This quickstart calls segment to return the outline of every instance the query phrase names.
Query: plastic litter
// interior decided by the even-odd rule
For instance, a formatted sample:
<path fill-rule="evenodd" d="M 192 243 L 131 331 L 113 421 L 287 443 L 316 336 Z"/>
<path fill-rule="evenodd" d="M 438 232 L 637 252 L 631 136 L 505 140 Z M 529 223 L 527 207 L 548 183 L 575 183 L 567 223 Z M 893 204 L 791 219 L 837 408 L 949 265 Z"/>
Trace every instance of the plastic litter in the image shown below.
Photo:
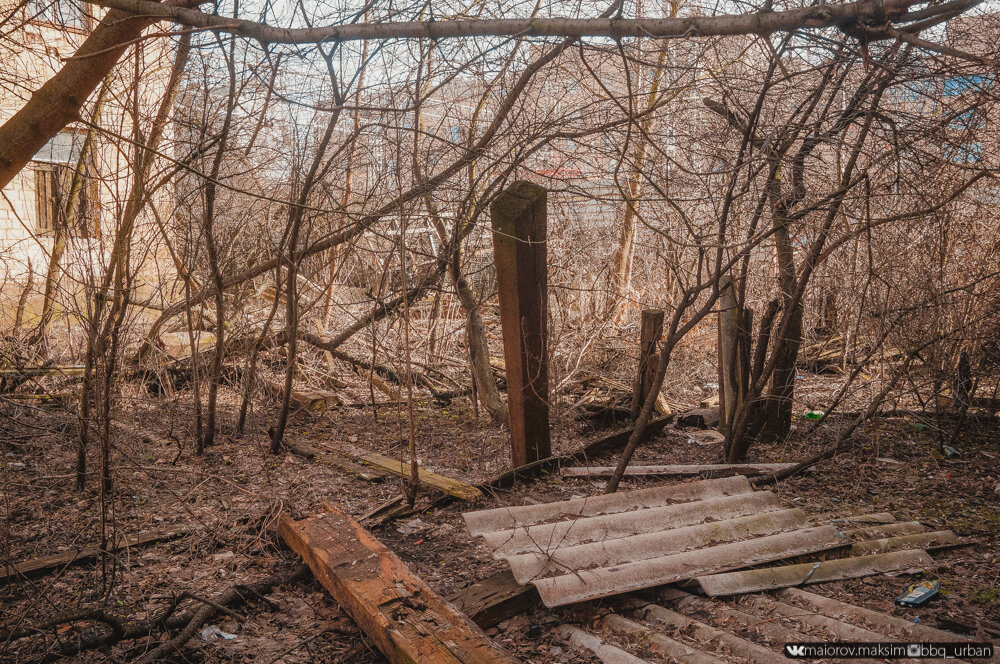
<path fill-rule="evenodd" d="M 236 638 L 236 635 L 231 633 L 226 632 L 220 629 L 218 625 L 212 624 L 210 625 L 206 625 L 201 629 L 200 634 L 203 641 L 208 642 L 212 642 L 216 640 L 220 637 L 225 640 L 232 640 Z"/>
<path fill-rule="evenodd" d="M 820 410 L 811 410 L 804 413 L 803 417 L 807 419 L 819 419 L 825 415 L 825 412 Z"/>
<path fill-rule="evenodd" d="M 896 605 L 912 608 L 922 606 L 928 602 L 940 593 L 940 585 L 939 581 L 922 581 L 908 587 L 906 592 L 895 599 Z"/>
<path fill-rule="evenodd" d="M 402 523 L 397 526 L 397 531 L 401 534 L 408 535 L 420 532 L 428 528 L 430 525 L 417 518 L 415 518 L 407 522 Z"/>

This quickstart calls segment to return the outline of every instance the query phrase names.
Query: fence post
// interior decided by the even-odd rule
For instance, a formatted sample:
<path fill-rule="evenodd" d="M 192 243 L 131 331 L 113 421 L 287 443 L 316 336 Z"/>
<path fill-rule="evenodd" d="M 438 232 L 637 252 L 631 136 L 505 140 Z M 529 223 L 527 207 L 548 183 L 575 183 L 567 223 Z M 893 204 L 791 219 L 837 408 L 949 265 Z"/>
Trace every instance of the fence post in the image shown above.
<path fill-rule="evenodd" d="M 649 373 L 648 369 L 650 356 L 657 353 L 657 345 L 661 338 L 664 318 L 664 311 L 659 309 L 646 309 L 641 312 L 639 364 L 634 382 L 630 412 L 631 419 L 636 419 L 649 392 L 651 383 L 647 378 Z"/>
<path fill-rule="evenodd" d="M 547 193 L 544 188 L 526 181 L 516 181 L 491 203 L 491 218 L 506 372 L 513 466 L 517 468 L 550 455 L 548 376 L 546 218 Z"/>

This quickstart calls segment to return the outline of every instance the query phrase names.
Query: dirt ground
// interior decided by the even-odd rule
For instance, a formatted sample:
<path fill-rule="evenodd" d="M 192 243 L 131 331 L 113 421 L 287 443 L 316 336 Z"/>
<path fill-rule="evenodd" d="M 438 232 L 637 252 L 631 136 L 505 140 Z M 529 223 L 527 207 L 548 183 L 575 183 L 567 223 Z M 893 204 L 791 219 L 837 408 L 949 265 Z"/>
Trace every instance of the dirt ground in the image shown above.
<path fill-rule="evenodd" d="M 17 562 L 99 542 L 100 533 L 129 533 L 186 525 L 192 532 L 169 541 L 123 549 L 115 559 L 82 563 L 0 586 L 0 625 L 28 626 L 68 608 L 103 605 L 129 620 L 141 620 L 161 610 L 182 591 L 210 599 L 229 587 L 293 569 L 300 562 L 276 534 L 276 519 L 282 511 L 298 518 L 319 511 L 323 501 L 336 502 L 357 518 L 400 493 L 400 479 L 386 475 L 372 481 L 293 454 L 268 455 L 266 434 L 275 405 L 260 403 L 243 438 L 226 433 L 200 459 L 194 456 L 189 397 L 156 400 L 142 394 L 117 415 L 125 426 L 115 431 L 115 491 L 103 500 L 92 487 L 82 495 L 73 489 L 75 417 L 68 411 L 9 402 L 2 405 L 3 562 Z M 817 592 L 938 627 L 945 618 L 967 623 L 981 617 L 1000 621 L 1000 467 L 1000 428 L 993 422 L 966 421 L 953 444 L 961 456 L 945 460 L 938 451 L 939 435 L 950 436 L 953 420 L 903 417 L 880 419 L 858 432 L 853 450 L 773 489 L 788 504 L 827 518 L 880 511 L 977 539 L 975 545 L 934 554 L 938 567 L 928 575 L 941 581 L 944 596 L 923 608 L 903 610 L 891 602 L 908 583 L 908 577 L 878 577 L 811 587 Z M 176 661 L 278 663 L 383 661 L 325 590 L 310 576 L 210 621 L 224 634 L 195 635 L 176 657 Z M 471 538 L 463 526 L 462 511 L 601 493 L 604 481 L 562 478 L 555 472 L 468 505 L 457 502 L 385 524 L 375 534 L 443 596 L 503 569 L 482 542 Z M 446 406 L 423 402 L 417 409 L 418 445 L 422 466 L 466 482 L 478 483 L 506 469 L 506 431 L 474 416 L 467 399 L 457 399 Z M 391 404 L 377 409 L 343 407 L 320 414 L 296 412 L 289 427 L 291 441 L 330 447 L 349 445 L 391 455 L 403 453 L 406 431 L 405 410 Z M 565 621 L 581 622 L 597 605 L 550 611 L 539 608 L 489 628 L 488 634 L 526 663 L 589 662 L 552 635 L 551 627 Z M 640 448 L 635 463 L 706 463 L 719 461 L 720 444 L 701 445 L 684 430 L 672 427 Z M 100 628 L 97 624 L 84 621 L 0 645 L 0 661 L 44 662 L 55 649 Z M 751 461 L 796 461 L 827 447 L 843 422 L 835 420 L 813 433 L 810 420 L 799 419 L 787 444 L 754 447 Z M 574 418 L 572 411 L 557 408 L 552 425 L 554 451 L 565 451 L 596 438 L 612 424 Z M 81 662 L 132 661 L 166 635 L 157 635 L 70 657 Z M 800 411 L 823 402 L 818 378 L 814 393 L 804 386 Z M 223 422 L 236 421 L 237 399 L 225 392 Z M 625 488 L 655 484 L 630 480 Z M 198 600 L 187 599 L 181 607 L 196 607 Z M 597 462 L 614 463 L 614 453 Z"/>

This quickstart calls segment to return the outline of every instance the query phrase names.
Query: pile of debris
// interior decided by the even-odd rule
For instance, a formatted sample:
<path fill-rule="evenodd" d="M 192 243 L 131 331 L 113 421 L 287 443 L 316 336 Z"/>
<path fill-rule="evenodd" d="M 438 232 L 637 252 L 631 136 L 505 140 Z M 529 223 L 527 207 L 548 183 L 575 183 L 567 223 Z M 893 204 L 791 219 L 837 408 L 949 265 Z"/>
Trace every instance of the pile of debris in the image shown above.
<path fill-rule="evenodd" d="M 773 492 L 754 490 L 744 474 L 562 501 L 463 513 L 470 534 L 481 537 L 511 569 L 472 585 L 445 602 L 365 529 L 336 507 L 327 506 L 324 514 L 298 522 L 282 517 L 281 534 L 390 661 L 507 662 L 514 661 L 480 630 L 541 603 L 550 608 L 614 596 L 611 602 L 582 603 L 573 624 L 560 624 L 555 631 L 570 647 L 581 649 L 610 664 L 645 664 L 644 652 L 683 662 L 773 662 L 787 643 L 839 641 L 884 642 L 970 642 L 962 637 L 804 591 L 797 586 L 887 573 L 907 575 L 936 567 L 928 552 L 969 544 L 950 530 L 933 531 L 916 522 L 898 522 L 886 512 L 844 519 L 808 516 L 802 509 L 785 507 Z"/>

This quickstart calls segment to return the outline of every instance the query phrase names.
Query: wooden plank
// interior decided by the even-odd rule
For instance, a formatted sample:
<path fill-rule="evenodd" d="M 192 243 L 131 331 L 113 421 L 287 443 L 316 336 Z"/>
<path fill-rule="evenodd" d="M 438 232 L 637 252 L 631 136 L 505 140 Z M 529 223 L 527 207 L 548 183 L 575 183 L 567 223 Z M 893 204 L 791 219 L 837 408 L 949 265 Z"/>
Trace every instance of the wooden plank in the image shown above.
<path fill-rule="evenodd" d="M 0 369 L 0 378 L 7 378 L 27 376 L 56 376 L 83 375 L 85 367 L 81 365 L 75 365 L 73 366 L 37 366 L 6 369 Z"/>
<path fill-rule="evenodd" d="M 355 475 L 366 481 L 375 481 L 384 477 L 381 472 L 374 470 L 370 467 L 359 464 L 335 454 L 330 453 L 315 446 L 300 442 L 286 443 L 284 447 L 295 454 L 334 467 L 347 474 Z"/>
<path fill-rule="evenodd" d="M 698 406 L 701 408 L 709 408 L 718 407 L 720 404 L 720 395 L 716 394 L 700 401 Z"/>
<path fill-rule="evenodd" d="M 569 454 L 552 456 L 535 462 L 526 466 L 509 470 L 499 474 L 477 486 L 481 491 L 488 492 L 510 488 L 519 481 L 525 481 L 539 474 L 556 468 L 561 464 L 565 464 L 584 461 L 589 457 L 622 447 L 626 444 L 633 428 L 626 428 L 614 432 L 594 441 L 584 444 Z M 370 527 L 375 528 L 389 520 L 400 517 L 413 511 L 404 504 L 400 495 L 372 511 L 363 519 Z M 672 421 L 673 416 L 653 420 L 647 425 L 646 437 L 657 434 Z M 430 506 L 423 508 L 439 507 L 454 499 L 452 495 L 442 494 L 432 501 Z"/>
<path fill-rule="evenodd" d="M 474 623 L 437 595 L 394 554 L 339 508 L 327 505 L 327 513 L 297 522 L 282 513 L 278 528 L 284 540 L 307 562 L 316 577 L 392 664 L 513 664 L 516 660 L 489 640 Z"/>
<path fill-rule="evenodd" d="M 713 476 L 737 474 L 747 476 L 753 476 L 771 473 L 793 467 L 797 464 L 790 463 L 762 463 L 760 464 L 721 464 L 629 466 L 624 473 L 624 477 L 660 477 L 708 475 Z M 589 466 L 587 467 L 569 467 L 561 469 L 561 476 L 566 477 L 579 477 L 592 478 L 609 477 L 613 475 L 616 467 L 608 466 Z"/>
<path fill-rule="evenodd" d="M 305 389 L 292 388 L 291 403 L 293 408 L 303 409 L 312 412 L 318 412 L 326 410 L 330 406 L 340 405 L 340 400 L 334 393 Z M 265 381 L 265 385 L 268 391 L 280 398 L 283 393 L 284 386 L 275 381 Z"/>
<path fill-rule="evenodd" d="M 531 609 L 539 603 L 540 599 L 534 586 L 518 584 L 510 570 L 505 570 L 486 578 L 473 583 L 447 598 L 456 608 L 464 613 L 483 629 L 491 627 L 502 621 Z"/>
<path fill-rule="evenodd" d="M 35 575 L 51 569 L 81 562 L 98 556 L 101 552 L 100 547 L 93 546 L 37 558 L 13 565 L 8 564 L 0 567 L 0 584 L 9 582 L 18 577 Z M 189 533 L 193 529 L 188 525 L 177 528 L 144 532 L 119 538 L 118 549 L 164 541 Z"/>
<path fill-rule="evenodd" d="M 551 455 L 549 424 L 548 347 L 547 321 L 548 313 L 546 243 L 546 220 L 547 191 L 538 185 L 523 180 L 516 182 L 494 199 L 490 206 L 496 273 L 504 347 L 513 467 L 520 467 Z"/>
<path fill-rule="evenodd" d="M 482 492 L 474 486 L 446 477 L 420 467 L 418 471 L 420 485 L 426 485 L 451 496 L 464 500 L 473 500 L 482 496 Z M 358 457 L 359 461 L 402 477 L 409 477 L 410 473 L 409 464 L 404 464 L 401 460 L 392 458 L 376 453 L 368 453 Z"/>

